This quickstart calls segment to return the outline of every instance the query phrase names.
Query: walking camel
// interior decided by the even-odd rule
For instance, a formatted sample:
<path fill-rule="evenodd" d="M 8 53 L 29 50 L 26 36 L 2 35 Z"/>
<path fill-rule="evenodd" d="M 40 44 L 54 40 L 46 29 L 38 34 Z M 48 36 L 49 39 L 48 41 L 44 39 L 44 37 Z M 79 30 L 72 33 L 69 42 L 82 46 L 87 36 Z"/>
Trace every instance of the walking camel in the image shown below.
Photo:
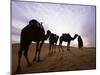
<path fill-rule="evenodd" d="M 54 46 L 56 50 L 56 48 L 59 37 L 56 33 L 55 37 L 56 35 Z"/>
<path fill-rule="evenodd" d="M 68 42 L 67 45 L 67 50 L 70 50 L 70 43 L 72 40 L 76 40 L 74 39 L 79 35 L 75 34 L 74 37 L 70 37 L 72 36 L 68 33 L 66 34 L 67 33 L 63 33 L 59 40 L 59 48 L 60 46 L 59 50 L 60 52 L 60 48 L 61 48 L 63 52 L 62 46 L 62 42 Z"/>
<path fill-rule="evenodd" d="M 49 36 L 51 33 L 48 29 L 46 36 L 45 33 L 45 31 L 42 25 L 42 23 L 39 23 L 37 20 L 33 19 L 31 20 L 30 20 L 28 25 L 22 29 L 21 33 L 20 48 L 18 54 L 18 62 L 17 71 L 20 71 L 21 69 L 20 63 L 21 61 L 22 52 L 24 52 L 24 55 L 28 64 L 29 67 L 31 65 L 29 61 L 27 56 L 28 52 L 29 46 L 32 42 L 32 41 L 36 42 L 36 49 L 35 56 L 33 60 L 34 61 L 38 61 L 39 63 L 40 59 L 40 56 L 41 48 L 44 42 Z"/>
<path fill-rule="evenodd" d="M 49 53 L 47 54 L 52 55 L 50 54 L 57 52 L 54 50 L 53 52 L 54 47 L 56 50 L 56 47 L 59 36 L 53 33 L 52 32 L 49 38 Z"/>

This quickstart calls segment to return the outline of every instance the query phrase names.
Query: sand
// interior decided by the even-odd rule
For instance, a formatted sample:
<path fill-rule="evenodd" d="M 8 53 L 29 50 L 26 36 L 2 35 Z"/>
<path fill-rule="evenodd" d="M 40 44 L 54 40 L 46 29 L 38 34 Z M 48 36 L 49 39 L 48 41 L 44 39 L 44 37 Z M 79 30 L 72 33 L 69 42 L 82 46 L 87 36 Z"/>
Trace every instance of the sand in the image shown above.
<path fill-rule="evenodd" d="M 49 47 L 48 49 L 48 44 L 44 44 L 42 48 L 41 55 L 40 54 L 41 58 L 41 61 L 39 63 L 35 61 L 33 63 L 32 61 L 34 57 L 36 46 L 35 48 L 36 44 L 31 44 L 28 52 L 28 56 L 29 60 L 32 64 L 32 66 L 28 67 L 27 68 L 27 63 L 25 58 L 23 54 L 22 58 L 21 63 L 21 68 L 22 70 L 18 73 L 32 73 L 47 72 L 67 71 L 79 70 L 83 70 L 96 69 L 96 48 L 90 47 L 92 48 L 86 48 L 78 49 L 80 48 L 71 47 L 70 52 L 69 50 L 68 52 L 66 47 L 63 47 L 64 51 L 65 52 L 59 52 L 59 48 L 58 47 L 54 50 L 56 50 L 56 53 L 50 56 L 49 54 L 48 56 Z M 16 73 L 16 70 L 18 62 L 18 56 L 19 44 L 12 44 L 12 51 L 11 51 L 12 53 L 11 58 L 12 56 L 11 65 L 12 73 Z"/>

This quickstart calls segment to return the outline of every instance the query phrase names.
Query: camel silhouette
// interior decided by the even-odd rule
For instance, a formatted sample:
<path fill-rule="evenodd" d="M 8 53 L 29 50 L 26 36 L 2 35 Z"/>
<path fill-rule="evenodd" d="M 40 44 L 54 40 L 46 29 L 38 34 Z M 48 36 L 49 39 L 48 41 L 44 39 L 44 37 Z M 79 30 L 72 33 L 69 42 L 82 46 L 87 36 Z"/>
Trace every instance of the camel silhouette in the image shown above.
<path fill-rule="evenodd" d="M 70 42 L 75 39 L 78 35 L 79 34 L 75 34 L 74 37 L 70 37 L 72 36 L 68 33 L 66 34 L 67 33 L 63 33 L 59 39 L 59 52 L 61 47 L 62 51 L 63 51 L 62 46 L 62 42 L 68 42 L 67 45 L 67 50 L 70 50 Z"/>
<path fill-rule="evenodd" d="M 78 37 L 78 48 L 82 48 L 83 46 L 83 41 L 80 35 Z"/>
<path fill-rule="evenodd" d="M 28 25 L 22 29 L 21 34 L 20 44 L 20 48 L 18 54 L 18 64 L 17 71 L 20 71 L 21 69 L 20 63 L 22 54 L 23 51 L 25 57 L 29 67 L 30 66 L 32 65 L 30 63 L 27 56 L 28 52 L 29 46 L 32 42 L 32 41 L 36 42 L 36 49 L 35 56 L 33 60 L 34 61 L 38 61 L 39 63 L 40 59 L 40 56 L 41 48 L 45 40 L 48 38 L 51 33 L 48 29 L 46 36 L 45 33 L 45 31 L 43 25 L 42 27 L 42 23 L 39 23 L 37 20 L 33 19 L 31 20 L 30 20 Z M 36 58 L 37 56 L 37 60 Z"/>
<path fill-rule="evenodd" d="M 50 54 L 57 52 L 54 50 L 53 52 L 53 48 L 57 49 L 56 48 L 56 47 L 59 36 L 53 33 L 52 32 L 49 38 L 49 53 L 47 54 L 52 55 Z"/>

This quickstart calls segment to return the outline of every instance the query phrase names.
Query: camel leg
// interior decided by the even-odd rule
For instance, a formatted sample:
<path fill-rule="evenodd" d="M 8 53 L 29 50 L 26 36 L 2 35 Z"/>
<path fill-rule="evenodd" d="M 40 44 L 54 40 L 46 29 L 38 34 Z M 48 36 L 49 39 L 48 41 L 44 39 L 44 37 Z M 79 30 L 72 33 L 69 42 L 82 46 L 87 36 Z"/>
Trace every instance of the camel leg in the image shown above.
<path fill-rule="evenodd" d="M 42 46 L 44 42 L 43 40 L 40 44 L 38 51 L 38 63 L 40 60 L 40 54 Z"/>
<path fill-rule="evenodd" d="M 39 42 L 37 42 L 36 46 L 36 50 L 34 60 L 32 61 L 36 61 L 36 58 L 38 51 Z"/>
<path fill-rule="evenodd" d="M 49 51 L 48 55 L 51 55 L 51 42 L 49 45 Z"/>
<path fill-rule="evenodd" d="M 18 64 L 16 72 L 19 72 L 21 69 L 20 63 L 22 54 L 22 49 L 20 49 L 18 53 Z"/>
<path fill-rule="evenodd" d="M 56 53 L 56 42 L 54 45 L 54 53 Z"/>
<path fill-rule="evenodd" d="M 54 44 L 52 44 L 52 55 L 54 52 Z"/>
<path fill-rule="evenodd" d="M 55 42 L 54 47 L 56 50 L 56 44 Z"/>
<path fill-rule="evenodd" d="M 57 44 L 55 42 L 54 46 L 55 44 L 54 48 L 55 47 L 54 53 L 56 53 L 56 48 Z"/>
<path fill-rule="evenodd" d="M 51 44 L 51 56 L 53 53 L 53 44 Z"/>
<path fill-rule="evenodd" d="M 52 52 L 54 55 L 55 51 L 55 44 L 52 44 Z"/>
<path fill-rule="evenodd" d="M 51 48 L 50 52 L 51 50 L 50 55 L 54 54 L 53 53 L 53 48 L 54 46 L 52 42 L 51 47 Z"/>
<path fill-rule="evenodd" d="M 28 53 L 29 43 L 25 48 L 24 55 L 28 64 L 28 66 L 31 66 L 30 61 L 29 63 L 28 56 L 27 57 Z"/>
<path fill-rule="evenodd" d="M 62 52 L 64 52 L 63 47 L 62 49 L 62 44 L 61 47 Z"/>
<path fill-rule="evenodd" d="M 63 53 L 64 51 L 62 47 L 62 44 L 60 44 L 59 47 L 59 53 L 61 49 Z"/>
<path fill-rule="evenodd" d="M 59 44 L 59 51 L 60 53 L 61 44 Z"/>
<path fill-rule="evenodd" d="M 56 53 L 56 44 L 54 44 L 53 53 Z"/>
<path fill-rule="evenodd" d="M 62 42 L 64 41 L 60 40 L 59 45 L 59 53 L 61 48 L 62 52 L 64 52 L 63 48 L 62 47 Z"/>
<path fill-rule="evenodd" d="M 68 41 L 67 46 L 67 50 L 70 51 L 70 41 Z"/>

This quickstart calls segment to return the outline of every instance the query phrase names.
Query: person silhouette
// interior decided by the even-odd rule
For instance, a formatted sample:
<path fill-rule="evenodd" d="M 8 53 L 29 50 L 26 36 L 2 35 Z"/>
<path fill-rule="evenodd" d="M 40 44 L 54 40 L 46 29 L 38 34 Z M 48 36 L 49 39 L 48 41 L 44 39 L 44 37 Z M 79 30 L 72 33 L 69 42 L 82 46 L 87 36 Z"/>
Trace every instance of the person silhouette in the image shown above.
<path fill-rule="evenodd" d="M 82 48 L 83 46 L 83 41 L 80 35 L 78 37 L 78 48 Z"/>

